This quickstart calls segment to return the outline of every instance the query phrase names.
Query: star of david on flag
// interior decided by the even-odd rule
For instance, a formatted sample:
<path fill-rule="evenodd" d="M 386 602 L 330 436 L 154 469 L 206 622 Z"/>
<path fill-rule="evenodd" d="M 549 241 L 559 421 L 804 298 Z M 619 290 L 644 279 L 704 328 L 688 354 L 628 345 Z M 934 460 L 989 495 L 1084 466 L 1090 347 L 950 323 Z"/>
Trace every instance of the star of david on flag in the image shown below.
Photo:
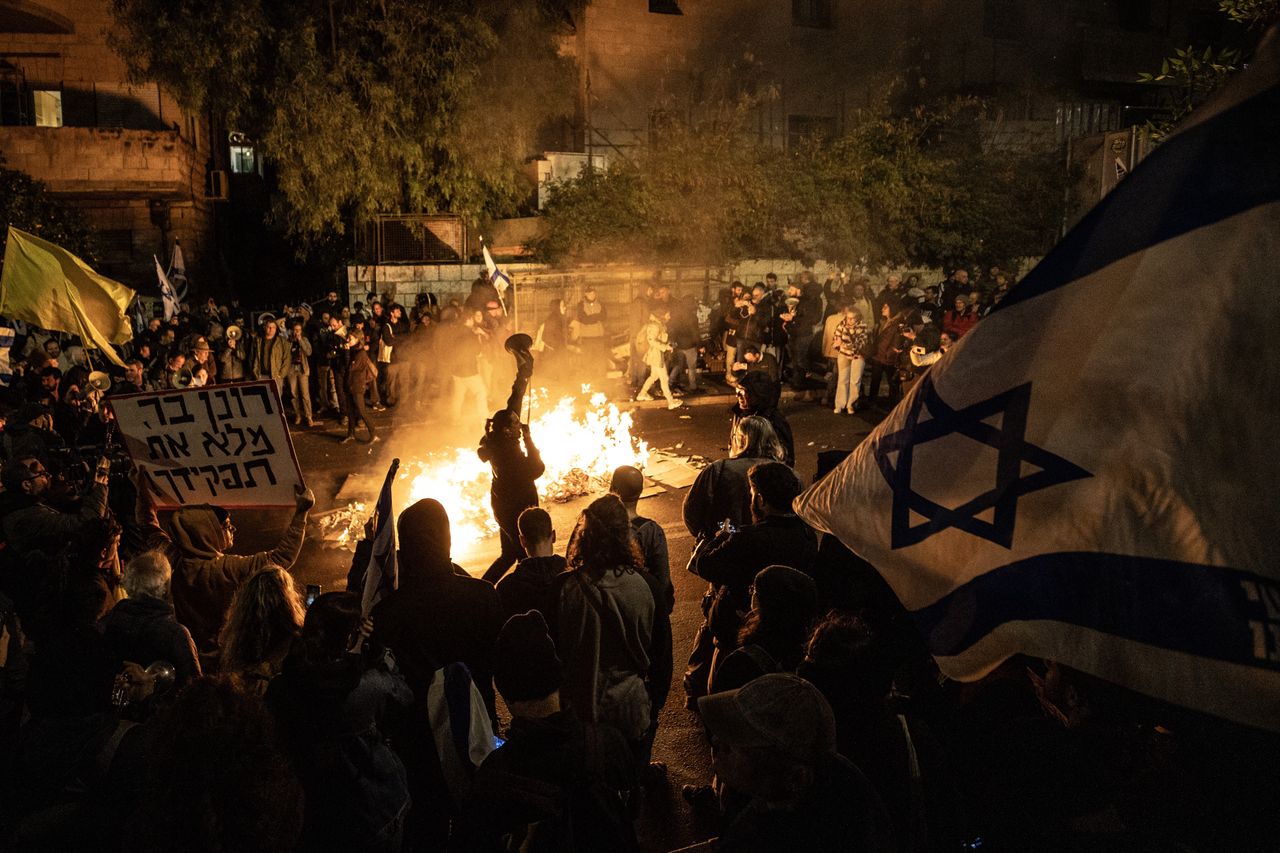
<path fill-rule="evenodd" d="M 1130 172 L 977 326 L 950 349 L 840 467 L 798 497 L 794 508 L 810 525 L 836 537 L 879 571 L 905 606 L 944 674 L 976 681 L 1015 653 L 1050 659 L 1157 698 L 1256 727 L 1280 731 L 1280 537 L 1276 537 L 1276 483 L 1280 481 L 1280 349 L 1274 343 L 1280 308 L 1273 289 L 1280 262 L 1280 39 L 1273 38 L 1252 65 Z"/>

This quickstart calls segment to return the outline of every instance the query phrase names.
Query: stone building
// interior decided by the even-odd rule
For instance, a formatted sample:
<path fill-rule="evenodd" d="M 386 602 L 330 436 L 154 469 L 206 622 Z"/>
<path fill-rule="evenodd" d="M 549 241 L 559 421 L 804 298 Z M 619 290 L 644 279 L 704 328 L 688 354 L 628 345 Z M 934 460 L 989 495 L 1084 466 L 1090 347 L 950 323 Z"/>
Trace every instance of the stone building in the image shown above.
<path fill-rule="evenodd" d="M 593 0 L 578 17 L 568 47 L 580 67 L 576 142 L 582 152 L 618 155 L 659 137 L 670 119 L 700 121 L 745 93 L 757 101 L 746 131 L 758 141 L 784 147 L 807 133 L 836 133 L 862 109 L 872 106 L 893 81 L 901 98 L 926 98 L 935 94 L 965 93 L 986 96 L 996 108 L 988 130 L 992 144 L 1051 146 L 1070 138 L 1142 122 L 1156 93 L 1135 83 L 1138 72 L 1155 69 L 1174 47 L 1193 42 L 1223 18 L 1207 0 L 826 0 Z"/>
<path fill-rule="evenodd" d="M 157 287 L 152 254 L 166 262 L 175 238 L 181 241 L 190 279 L 195 285 L 211 281 L 216 268 L 215 199 L 225 195 L 225 175 L 212 169 L 216 147 L 213 131 L 204 117 L 187 112 L 154 83 L 131 86 L 127 81 L 124 63 L 107 42 L 112 23 L 109 0 L 0 0 L 0 154 L 9 166 L 46 183 L 52 192 L 83 210 L 100 239 L 99 269 L 150 294 Z"/>

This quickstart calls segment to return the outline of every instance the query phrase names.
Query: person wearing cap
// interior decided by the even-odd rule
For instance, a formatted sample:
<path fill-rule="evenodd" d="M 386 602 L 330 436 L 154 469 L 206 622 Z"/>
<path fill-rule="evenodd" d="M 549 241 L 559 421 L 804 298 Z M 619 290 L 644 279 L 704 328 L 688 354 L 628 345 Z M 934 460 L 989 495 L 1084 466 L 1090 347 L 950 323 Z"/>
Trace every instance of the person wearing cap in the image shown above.
<path fill-rule="evenodd" d="M 562 664 L 541 613 L 535 610 L 512 616 L 503 626 L 497 640 L 495 682 L 513 716 L 505 743 L 487 756 L 479 768 L 454 829 L 451 851 L 501 851 L 517 849 L 532 851 L 638 851 L 638 844 L 623 795 L 637 787 L 636 770 L 626 743 L 613 727 L 585 722 L 573 707 L 561 704 Z"/>
<path fill-rule="evenodd" d="M 212 354 L 212 349 L 207 339 L 203 335 L 199 335 L 194 338 L 187 360 L 188 365 L 193 372 L 203 369 L 207 375 L 206 385 L 216 385 L 218 373 L 217 363 Z"/>
<path fill-rule="evenodd" d="M 768 673 L 737 689 L 708 695 L 699 700 L 699 712 L 711 735 L 714 772 L 725 785 L 748 796 L 751 800 L 714 843 L 714 850 L 741 853 L 752 851 L 856 851 L 860 853 L 889 853 L 896 850 L 892 827 L 883 802 L 861 771 L 837 752 L 836 725 L 830 705 L 816 687 L 791 673 Z"/>
<path fill-rule="evenodd" d="M 284 383 L 289 374 L 291 357 L 291 348 L 288 341 L 284 340 L 279 333 L 279 326 L 273 315 L 265 314 L 261 334 L 254 339 L 252 355 L 249 360 L 250 371 L 255 379 L 269 379 L 275 382 L 278 396 L 283 397 Z"/>

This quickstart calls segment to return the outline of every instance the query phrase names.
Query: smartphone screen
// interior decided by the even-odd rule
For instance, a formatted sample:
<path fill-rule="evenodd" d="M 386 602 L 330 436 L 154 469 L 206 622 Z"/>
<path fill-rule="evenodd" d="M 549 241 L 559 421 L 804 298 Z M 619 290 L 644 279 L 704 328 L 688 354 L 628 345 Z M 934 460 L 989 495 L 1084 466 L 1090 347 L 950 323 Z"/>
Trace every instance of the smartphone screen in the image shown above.
<path fill-rule="evenodd" d="M 305 606 L 309 608 L 320 595 L 322 589 L 321 585 L 315 584 L 309 584 L 306 586 L 305 597 Z"/>

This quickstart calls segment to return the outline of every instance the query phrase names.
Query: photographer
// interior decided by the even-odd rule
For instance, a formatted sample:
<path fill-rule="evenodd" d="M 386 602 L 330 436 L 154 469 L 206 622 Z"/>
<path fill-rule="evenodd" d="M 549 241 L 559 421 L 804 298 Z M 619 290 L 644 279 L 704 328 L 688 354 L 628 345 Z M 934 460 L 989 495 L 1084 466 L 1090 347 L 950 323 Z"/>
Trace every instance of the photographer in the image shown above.
<path fill-rule="evenodd" d="M 14 459 L 6 465 L 0 478 L 5 488 L 4 494 L 0 496 L 0 522 L 8 547 L 20 558 L 37 549 L 49 554 L 57 553 L 86 523 L 106 516 L 108 482 L 110 463 L 106 457 L 99 459 L 90 487 L 81 500 L 79 511 L 75 513 L 63 512 L 46 503 L 53 477 L 39 459 L 31 455 Z"/>

